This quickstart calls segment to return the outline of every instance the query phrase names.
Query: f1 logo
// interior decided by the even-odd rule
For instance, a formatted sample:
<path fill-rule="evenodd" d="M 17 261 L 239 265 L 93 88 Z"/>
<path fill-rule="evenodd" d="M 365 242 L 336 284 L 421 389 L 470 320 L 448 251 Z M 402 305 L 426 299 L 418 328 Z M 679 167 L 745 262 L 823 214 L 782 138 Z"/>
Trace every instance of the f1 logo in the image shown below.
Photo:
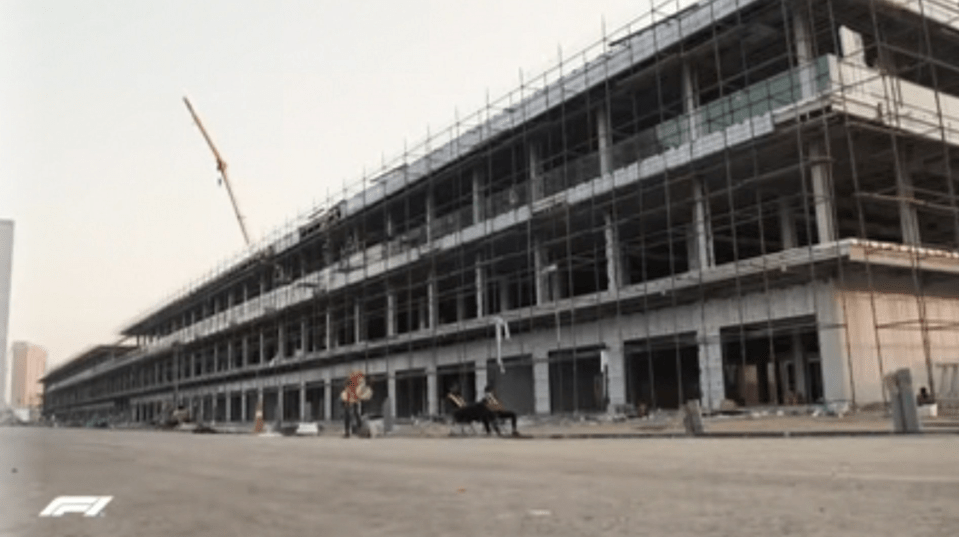
<path fill-rule="evenodd" d="M 83 513 L 85 517 L 93 517 L 98 516 L 108 503 L 112 502 L 113 496 L 61 496 L 53 500 L 39 515 L 41 517 L 59 517 L 67 513 Z"/>

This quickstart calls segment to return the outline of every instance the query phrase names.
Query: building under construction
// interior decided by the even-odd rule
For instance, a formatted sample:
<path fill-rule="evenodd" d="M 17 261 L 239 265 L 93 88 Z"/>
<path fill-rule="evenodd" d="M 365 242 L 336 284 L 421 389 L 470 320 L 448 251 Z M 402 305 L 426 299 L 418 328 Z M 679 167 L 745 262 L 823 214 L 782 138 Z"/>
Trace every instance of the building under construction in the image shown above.
<path fill-rule="evenodd" d="M 125 327 L 128 346 L 98 347 L 46 376 L 45 412 L 62 420 L 106 413 L 149 422 L 173 401 L 183 402 L 205 420 L 250 422 L 259 403 L 268 421 L 333 420 L 342 412 L 338 397 L 351 370 L 365 370 L 375 391 L 367 412 L 407 418 L 448 413 L 443 395 L 456 385 L 469 401 L 490 383 L 505 405 L 522 414 L 590 413 L 634 407 L 671 409 L 692 398 L 714 410 L 727 400 L 742 406 L 824 403 L 861 406 L 886 401 L 882 377 L 895 369 L 910 368 L 915 383 L 940 396 L 939 364 L 959 361 L 959 9 L 953 0 L 712 0 L 679 9 L 671 0 L 537 77 L 525 79 L 515 91 L 413 148 L 389 165 Z"/>

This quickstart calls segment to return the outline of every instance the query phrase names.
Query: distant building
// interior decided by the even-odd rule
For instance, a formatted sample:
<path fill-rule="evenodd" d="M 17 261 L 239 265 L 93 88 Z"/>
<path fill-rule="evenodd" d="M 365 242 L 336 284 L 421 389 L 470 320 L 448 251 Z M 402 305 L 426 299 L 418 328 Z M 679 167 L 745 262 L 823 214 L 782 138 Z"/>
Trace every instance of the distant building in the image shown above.
<path fill-rule="evenodd" d="M 0 408 L 9 403 L 8 394 L 7 350 L 7 335 L 9 316 L 9 308 L 11 288 L 12 259 L 14 222 L 10 220 L 0 220 L 0 354 L 0 393 Z"/>
<path fill-rule="evenodd" d="M 41 347 L 27 342 L 14 342 L 12 348 L 12 364 L 11 405 L 17 408 L 39 407 L 42 403 L 40 378 L 46 373 L 47 351 Z"/>

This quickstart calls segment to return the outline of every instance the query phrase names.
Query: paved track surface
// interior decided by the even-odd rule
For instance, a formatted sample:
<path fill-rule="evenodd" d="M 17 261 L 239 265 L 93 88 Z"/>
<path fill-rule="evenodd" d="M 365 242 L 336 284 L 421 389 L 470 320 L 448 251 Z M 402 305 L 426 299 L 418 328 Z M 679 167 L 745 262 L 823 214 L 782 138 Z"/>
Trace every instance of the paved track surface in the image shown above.
<path fill-rule="evenodd" d="M 337 535 L 388 536 L 656 535 L 803 536 L 959 536 L 959 436 L 769 439 L 505 440 L 492 438 L 420 439 L 267 438 L 250 436 L 60 429 L 0 428 L 0 536 L 333 536 Z M 38 512 L 59 495 L 114 495 L 100 518 L 70 514 L 57 518 L 38 518 Z"/>

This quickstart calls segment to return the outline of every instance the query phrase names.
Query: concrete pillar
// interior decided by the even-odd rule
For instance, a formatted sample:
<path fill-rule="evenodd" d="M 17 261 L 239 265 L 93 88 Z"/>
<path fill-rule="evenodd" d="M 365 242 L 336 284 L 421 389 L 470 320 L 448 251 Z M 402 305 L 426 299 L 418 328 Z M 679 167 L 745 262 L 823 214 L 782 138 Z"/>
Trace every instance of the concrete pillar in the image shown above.
<path fill-rule="evenodd" d="M 354 299 L 353 305 L 354 313 L 353 317 L 354 319 L 354 339 L 355 343 L 360 343 L 364 338 L 364 322 L 361 301 L 358 299 Z"/>
<path fill-rule="evenodd" d="M 224 410 L 225 422 L 230 423 L 232 420 L 232 397 L 230 392 L 226 390 L 225 395 L 225 406 Z"/>
<path fill-rule="evenodd" d="M 397 333 L 397 300 L 396 291 L 390 286 L 388 285 L 386 295 L 387 300 L 386 323 L 387 337 L 394 337 Z"/>
<path fill-rule="evenodd" d="M 396 417 L 397 401 L 397 393 L 395 372 L 389 371 L 387 379 L 387 390 L 389 402 L 390 415 Z"/>
<path fill-rule="evenodd" d="M 687 117 L 686 131 L 683 136 L 683 142 L 690 142 L 700 136 L 700 126 L 699 115 L 697 111 L 699 104 L 698 75 L 694 65 L 688 60 L 683 62 L 682 69 L 683 110 Z"/>
<path fill-rule="evenodd" d="M 259 332 L 259 349 L 260 365 L 263 365 L 264 361 L 268 361 L 268 358 L 266 356 L 266 339 L 264 331 L 261 329 Z"/>
<path fill-rule="evenodd" d="M 248 366 L 249 348 L 249 343 L 248 338 L 245 334 L 244 336 L 242 336 L 240 345 L 241 347 L 241 367 L 245 368 Z"/>
<path fill-rule="evenodd" d="M 606 371 L 606 384 L 608 400 L 608 411 L 611 411 L 618 406 L 626 404 L 626 394 L 625 369 L 623 347 L 622 343 L 618 341 L 614 341 L 609 344 L 608 348 L 600 352 L 605 353 Z"/>
<path fill-rule="evenodd" d="M 220 366 L 219 345 L 214 342 L 212 351 L 213 357 L 213 367 L 211 373 L 220 371 Z"/>
<path fill-rule="evenodd" d="M 434 240 L 432 227 L 435 217 L 435 203 L 432 189 L 428 188 L 427 190 L 425 207 L 426 217 L 426 230 L 427 242 L 430 243 Z"/>
<path fill-rule="evenodd" d="M 723 366 L 722 347 L 719 327 L 707 326 L 699 330 L 697 335 L 700 376 L 700 391 L 702 395 L 703 407 L 712 410 L 718 410 L 721 403 L 725 398 L 725 386 L 723 372 Z"/>
<path fill-rule="evenodd" d="M 539 415 L 550 414 L 551 409 L 550 400 L 549 365 L 547 356 L 540 356 L 534 355 L 533 360 L 534 394 L 534 405 L 535 413 Z"/>
<path fill-rule="evenodd" d="M 306 422 L 306 408 L 307 404 L 306 397 L 306 386 L 305 381 L 301 381 L 299 387 L 299 422 Z"/>
<path fill-rule="evenodd" d="M 613 172 L 612 151 L 613 141 L 609 115 L 606 103 L 604 103 L 596 110 L 597 120 L 598 151 L 601 177 Z"/>
<path fill-rule="evenodd" d="M 232 338 L 227 341 L 226 353 L 227 355 L 226 362 L 227 360 L 227 370 L 233 370 L 235 367 L 235 346 L 234 341 Z"/>
<path fill-rule="evenodd" d="M 324 332 L 325 348 L 330 351 L 333 347 L 332 328 L 332 319 L 329 306 L 327 306 L 325 313 L 325 334 Z"/>
<path fill-rule="evenodd" d="M 334 395 L 332 392 L 332 379 L 328 377 L 324 379 L 324 415 L 323 417 L 324 421 L 330 421 L 332 418 L 332 407 L 334 399 Z M 335 397 L 339 397 L 337 393 Z"/>
<path fill-rule="evenodd" d="M 429 323 L 429 328 L 436 329 L 439 324 L 439 312 L 437 282 L 435 270 L 431 270 L 428 277 L 427 288 L 427 295 L 428 303 L 427 307 Z"/>
<path fill-rule="evenodd" d="M 800 76 L 801 98 L 807 98 L 813 96 L 815 92 L 815 73 L 807 67 L 814 58 L 814 51 L 808 15 L 802 7 L 793 10 L 792 18 L 793 38 L 796 48 L 795 52 Z"/>
<path fill-rule="evenodd" d="M 700 270 L 715 266 L 714 253 L 714 244 L 709 216 L 708 203 L 705 196 L 703 183 L 701 178 L 693 177 L 691 185 L 693 197 L 692 232 L 690 250 L 689 266 L 690 270 Z"/>
<path fill-rule="evenodd" d="M 906 156 L 901 150 L 896 164 L 897 195 L 899 199 L 898 206 L 903 244 L 917 246 L 921 244 L 921 234 L 916 206 L 910 201 L 914 199 L 914 189 L 911 174 L 906 164 Z"/>
<path fill-rule="evenodd" d="M 795 222 L 787 198 L 781 197 L 778 204 L 778 212 L 780 228 L 782 240 L 782 245 L 784 250 L 795 248 L 798 246 L 798 237 Z"/>
<path fill-rule="evenodd" d="M 309 351 L 308 347 L 309 341 L 309 324 L 305 316 L 301 322 L 300 333 L 300 353 L 305 354 Z"/>
<path fill-rule="evenodd" d="M 853 398 L 849 382 L 849 374 L 845 343 L 844 326 L 845 326 L 841 301 L 840 291 L 834 282 L 816 284 L 812 292 L 816 292 L 816 310 L 823 386 L 825 400 L 832 402 L 851 401 Z"/>
<path fill-rule="evenodd" d="M 809 142 L 808 151 L 808 158 L 810 162 L 809 172 L 811 177 L 814 197 L 819 244 L 825 244 L 836 240 L 836 232 L 833 193 L 831 177 L 831 164 L 828 160 L 823 140 L 815 139 Z"/>
<path fill-rule="evenodd" d="M 547 265 L 547 253 L 545 248 L 540 244 L 539 240 L 535 240 L 533 253 L 534 257 L 535 295 L 537 305 L 545 304 L 548 300 L 549 294 L 548 288 L 549 282 L 549 275 L 546 271 Z"/>
<path fill-rule="evenodd" d="M 275 421 L 283 422 L 284 418 L 285 396 L 285 388 L 282 384 L 277 386 L 277 403 Z"/>
<path fill-rule="evenodd" d="M 429 314 L 430 314 L 428 306 L 429 300 L 428 296 L 424 299 L 420 299 L 417 304 L 418 310 L 419 330 L 425 330 L 429 328 Z"/>
<path fill-rule="evenodd" d="M 473 217 L 474 223 L 478 223 L 484 220 L 484 211 L 483 184 L 483 176 L 481 171 L 477 169 L 473 171 L 472 188 L 472 195 Z"/>
<path fill-rule="evenodd" d="M 438 412 L 437 385 L 437 375 L 435 367 L 428 367 L 426 371 L 427 379 L 427 415 L 432 416 L 436 416 Z"/>
<path fill-rule="evenodd" d="M 604 215 L 605 252 L 606 256 L 606 267 L 608 282 L 607 289 L 613 291 L 621 287 L 622 281 L 621 250 L 619 240 L 619 234 L 611 213 L 607 211 Z"/>
<path fill-rule="evenodd" d="M 540 144 L 530 141 L 528 155 L 529 178 L 531 189 L 531 195 L 532 201 L 542 199 L 544 195 L 544 189 L 542 169 L 542 165 L 540 157 Z"/>
<path fill-rule="evenodd" d="M 484 304 L 485 300 L 485 272 L 482 257 L 477 254 L 475 264 L 475 280 L 476 296 L 477 318 L 482 318 L 485 314 L 486 309 Z"/>
<path fill-rule="evenodd" d="M 485 358 L 476 361 L 474 366 L 475 378 L 475 395 L 476 393 L 478 398 L 483 396 L 486 384 L 488 383 L 487 362 Z M 467 401 L 469 404 L 471 401 Z"/>

